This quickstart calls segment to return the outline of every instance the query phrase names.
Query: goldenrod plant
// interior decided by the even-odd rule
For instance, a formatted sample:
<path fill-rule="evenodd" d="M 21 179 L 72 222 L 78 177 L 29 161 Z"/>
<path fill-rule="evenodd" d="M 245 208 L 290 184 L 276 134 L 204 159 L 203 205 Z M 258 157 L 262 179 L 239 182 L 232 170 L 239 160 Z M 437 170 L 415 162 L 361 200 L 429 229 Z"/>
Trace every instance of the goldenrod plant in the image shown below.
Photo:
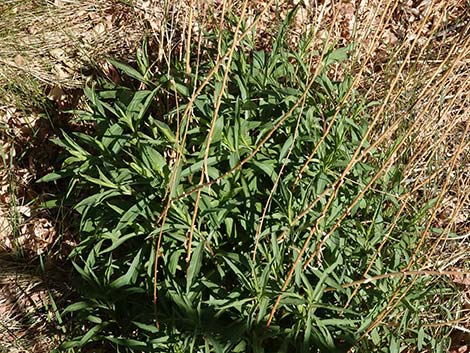
<path fill-rule="evenodd" d="M 234 18 L 231 30 L 221 28 L 213 37 L 205 37 L 205 53 L 194 43 L 188 47 L 187 64 L 175 58 L 165 73 L 151 69 L 146 44 L 140 49 L 136 67 L 110 60 L 126 79 L 119 85 L 104 82 L 85 88 L 88 108 L 75 112 L 76 120 L 95 123 L 92 134 L 65 132 L 54 142 L 66 151 L 63 167 L 40 181 L 68 180 L 67 201 L 81 216 L 80 226 L 81 242 L 71 256 L 81 284 L 77 288 L 83 297 L 65 310 L 72 322 L 78 322 L 62 349 L 79 350 L 98 343 L 118 351 L 299 352 L 369 351 L 399 352 L 406 348 L 442 352 L 448 348 L 450 327 L 434 324 L 455 318 L 445 303 L 460 296 L 449 280 L 458 272 L 428 263 L 444 237 L 454 237 L 449 226 L 441 227 L 435 222 L 449 184 L 455 181 L 451 174 L 439 174 L 443 181 L 434 192 L 428 190 L 433 176 L 432 161 L 438 151 L 415 155 L 413 149 L 419 147 L 429 110 L 416 108 L 440 95 L 426 84 L 399 116 L 390 115 L 390 107 L 409 91 L 400 80 L 415 49 L 414 43 L 395 54 L 404 56 L 383 97 L 367 93 L 360 84 L 368 63 L 367 58 L 354 59 L 360 43 L 343 46 L 325 39 L 322 46 L 313 46 L 312 36 L 304 35 L 294 48 L 286 36 L 299 8 L 288 13 L 272 42 L 263 49 L 257 48 L 256 21 L 244 22 L 247 6 L 245 1 Z M 462 53 L 434 71 L 434 87 L 442 86 Z M 455 170 L 467 141 L 463 135 L 446 167 Z M 426 170 L 417 170 L 418 163 L 426 165 Z"/>
<path fill-rule="evenodd" d="M 61 152 L 39 184 L 49 192 L 33 200 L 77 234 L 67 261 L 75 293 L 64 300 L 69 304 L 64 310 L 51 294 L 53 309 L 49 320 L 58 327 L 59 351 L 182 352 L 444 352 L 464 344 L 467 327 L 464 302 L 468 269 L 468 94 L 468 15 L 462 3 L 435 0 L 418 2 L 394 1 L 249 2 L 245 0 L 204 2 L 193 0 L 186 2 L 123 2 L 117 8 L 91 3 L 83 10 L 94 20 L 92 31 L 105 35 L 122 8 L 133 9 L 122 20 L 143 24 L 128 38 L 142 43 L 136 50 L 126 45 L 123 54 L 117 49 L 125 39 L 125 30 L 105 38 L 109 50 L 92 51 L 62 26 L 60 33 L 74 40 L 62 54 L 47 49 L 58 69 L 72 61 L 82 68 L 91 65 L 95 70 L 89 77 L 84 70 L 71 81 L 59 81 L 46 70 L 22 80 L 9 76 L 9 87 L 31 86 L 36 89 L 39 108 L 49 94 L 52 141 Z M 30 62 L 24 45 L 20 54 L 9 61 L 8 70 L 22 70 Z M 81 1 L 41 3 L 52 12 L 78 9 Z M 78 95 L 68 112 L 59 98 L 73 87 Z M 84 28 L 78 17 L 71 29 Z M 69 48 L 84 48 L 77 56 Z M 25 39 L 40 38 L 32 32 Z"/>

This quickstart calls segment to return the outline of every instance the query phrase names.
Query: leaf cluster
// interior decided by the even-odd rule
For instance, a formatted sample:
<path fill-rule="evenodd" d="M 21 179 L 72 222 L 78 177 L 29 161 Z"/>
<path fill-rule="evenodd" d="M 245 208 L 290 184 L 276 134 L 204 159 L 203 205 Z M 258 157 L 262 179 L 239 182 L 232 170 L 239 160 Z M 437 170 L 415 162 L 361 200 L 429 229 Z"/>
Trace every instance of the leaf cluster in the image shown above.
<path fill-rule="evenodd" d="M 400 167 L 381 168 L 388 152 L 373 150 L 367 138 L 370 102 L 355 93 L 350 76 L 339 82 L 331 80 L 328 69 L 346 58 L 350 48 L 332 49 L 319 58 L 320 69 L 311 64 L 311 52 L 286 48 L 280 36 L 270 52 L 256 50 L 250 39 L 243 39 L 232 52 L 234 37 L 226 34 L 222 47 L 222 61 L 204 63 L 189 75 L 177 62 L 167 75 L 151 74 L 145 44 L 139 54 L 138 69 L 113 61 L 120 71 L 141 83 L 140 88 L 109 85 L 99 89 L 85 88 L 89 108 L 76 113 L 76 119 L 94 122 L 94 134 L 64 132 L 56 143 L 67 151 L 62 170 L 47 175 L 43 181 L 65 178 L 70 182 L 65 196 L 81 216 L 81 242 L 72 255 L 83 299 L 67 307 L 74 321 L 83 323 L 62 349 L 80 349 L 94 342 L 106 343 L 121 352 L 273 352 L 340 352 L 356 346 L 360 351 L 398 352 L 401 345 L 419 340 L 420 346 L 442 347 L 421 324 L 418 311 L 439 288 L 429 285 L 425 278 L 388 277 L 357 286 L 347 284 L 369 277 L 398 272 L 408 264 L 418 239 L 419 219 L 398 213 L 402 193 Z M 388 308 L 393 295 L 407 294 L 377 326 L 373 322 Z M 413 280 L 413 290 L 406 294 L 405 288 Z"/>

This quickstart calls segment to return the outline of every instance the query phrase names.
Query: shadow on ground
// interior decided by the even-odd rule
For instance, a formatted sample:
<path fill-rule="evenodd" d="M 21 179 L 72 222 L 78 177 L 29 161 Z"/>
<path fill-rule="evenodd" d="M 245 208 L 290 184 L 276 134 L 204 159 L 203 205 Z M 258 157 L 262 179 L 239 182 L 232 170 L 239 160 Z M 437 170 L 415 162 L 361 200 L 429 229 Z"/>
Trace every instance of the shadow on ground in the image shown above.
<path fill-rule="evenodd" d="M 73 293 L 68 285 L 68 273 L 57 265 L 50 265 L 46 270 L 42 270 L 38 258 L 31 262 L 27 259 L 14 257 L 10 253 L 0 252 L 0 352 L 16 353 L 23 352 L 33 352 L 38 353 L 49 352 L 57 346 L 61 339 L 62 332 L 65 328 L 59 314 L 68 303 Z"/>

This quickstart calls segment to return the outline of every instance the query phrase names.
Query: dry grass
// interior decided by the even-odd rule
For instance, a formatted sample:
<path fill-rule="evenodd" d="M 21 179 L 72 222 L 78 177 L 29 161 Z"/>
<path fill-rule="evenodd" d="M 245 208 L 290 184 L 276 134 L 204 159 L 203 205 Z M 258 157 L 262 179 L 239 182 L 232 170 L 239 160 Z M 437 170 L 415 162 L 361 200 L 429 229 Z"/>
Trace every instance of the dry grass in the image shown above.
<path fill-rule="evenodd" d="M 0 267 L 2 271 L 0 277 L 0 325 L 1 329 L 0 338 L 0 352 L 18 353 L 23 352 L 49 352 L 57 346 L 60 333 L 61 320 L 54 302 L 65 296 L 69 289 L 61 284 L 58 279 L 51 281 L 52 277 L 46 280 L 36 274 L 35 266 L 19 263 L 2 252 L 0 256 Z M 56 273 L 61 273 L 56 268 Z"/>
<path fill-rule="evenodd" d="M 85 72 L 92 69 L 101 63 L 110 55 L 130 60 L 145 31 L 144 24 L 132 9 L 118 1 L 109 0 L 97 2 L 83 1 L 58 1 L 41 5 L 31 1 L 10 1 L 4 4 L 4 19 L 0 25 L 2 40 L 0 47 L 1 74 L 2 84 L 10 81 L 14 84 L 28 74 L 41 83 L 49 85 L 57 85 L 64 88 L 80 87 L 86 78 Z"/>
<path fill-rule="evenodd" d="M 383 1 L 376 7 L 382 19 L 381 25 L 371 27 L 382 37 L 378 44 L 371 42 L 372 32 L 365 36 L 358 25 L 358 42 L 362 44 L 358 53 L 363 53 L 358 60 L 364 67 L 364 81 L 357 84 L 370 92 L 372 97 L 381 100 L 374 119 L 377 124 L 372 130 L 374 147 L 386 151 L 394 143 L 398 143 L 387 168 L 400 164 L 405 165 L 405 182 L 410 191 L 403 200 L 402 209 L 404 214 L 413 215 L 418 206 L 434 200 L 432 206 L 426 211 L 424 231 L 411 259 L 404 271 L 414 267 L 424 271 L 428 270 L 443 271 L 451 269 L 469 271 L 468 224 L 468 178 L 469 112 L 468 81 L 470 52 L 469 9 L 461 2 L 423 1 L 413 6 L 410 2 L 403 4 Z M 454 313 L 456 321 L 443 322 L 431 311 L 422 315 L 425 323 L 439 327 L 447 325 L 458 330 L 467 327 L 465 311 L 461 309 L 468 306 L 465 296 L 468 289 L 464 283 L 462 297 L 447 308 Z M 378 324 L 387 320 L 387 315 L 407 292 L 398 291 L 389 304 L 389 310 L 383 312 L 369 328 L 369 332 Z M 394 38 L 390 43 L 385 43 L 390 34 Z M 384 10 L 388 5 L 397 7 L 392 10 Z M 402 284 L 411 287 L 403 277 Z M 435 228 L 444 229 L 437 235 Z M 451 278 L 454 282 L 463 283 L 459 279 Z M 384 238 L 384 242 L 393 240 Z"/>
<path fill-rule="evenodd" d="M 434 200 L 427 210 L 420 242 L 404 271 L 412 268 L 437 274 L 444 271 L 469 271 L 470 250 L 469 237 L 470 187 L 468 155 L 470 140 L 469 75 L 470 53 L 469 6 L 461 1 L 391 1 L 381 0 L 337 2 L 327 0 L 307 2 L 299 7 L 290 35 L 293 46 L 297 45 L 299 36 L 311 33 L 310 51 L 322 50 L 325 39 L 339 47 L 356 42 L 356 56 L 351 62 L 351 70 L 355 78 L 354 86 L 372 100 L 380 101 L 368 131 L 374 144 L 357 151 L 355 162 L 367 157 L 370 148 L 386 151 L 396 142 L 396 148 L 384 164 L 382 172 L 396 165 L 405 165 L 405 187 L 411 191 L 402 199 L 402 214 L 413 214 L 419 207 Z M 6 1 L 0 8 L 5 15 L 0 24 L 0 90 L 7 93 L 0 104 L 5 129 L 2 133 L 4 164 L 0 188 L 1 194 L 0 235 L 6 231 L 12 232 L 11 215 L 17 211 L 14 207 L 29 206 L 28 202 L 36 198 L 26 193 L 36 173 L 30 168 L 18 166 L 17 160 L 23 153 L 18 146 L 18 141 L 32 141 L 40 129 L 37 116 L 25 114 L 24 96 L 35 95 L 39 101 L 48 95 L 58 104 L 68 89 L 80 87 L 86 81 L 91 69 L 100 69 L 111 78 L 116 70 L 103 60 L 109 55 L 125 61 L 131 61 L 144 33 L 151 33 L 155 44 L 155 59 L 159 61 L 158 69 L 163 71 L 173 55 L 188 63 L 189 43 L 198 41 L 203 48 L 203 29 L 236 28 L 222 19 L 230 11 L 241 11 L 241 1 L 215 1 L 211 4 L 201 1 L 159 3 L 140 1 L 133 12 L 116 0 L 98 1 L 59 1 L 39 7 L 32 2 Z M 271 1 L 270 7 L 266 2 L 250 2 L 244 16 L 248 24 L 258 20 L 258 45 L 266 48 L 267 38 L 276 32 L 276 25 L 293 5 Z M 461 296 L 448 309 L 453 313 L 454 321 L 446 321 L 432 311 L 423 314 L 425 323 L 437 330 L 447 326 L 466 332 L 470 326 L 464 310 L 468 307 L 469 286 L 465 277 L 449 276 L 444 277 L 461 286 Z M 5 322 L 14 336 L 21 331 L 12 310 L 7 309 Z M 404 292 L 397 292 L 388 305 L 391 311 Z M 371 326 L 370 330 L 388 318 L 385 310 Z M 343 68 L 331 72 L 332 78 L 341 78 L 345 73 Z M 404 275 L 402 286 L 411 286 Z M 9 342 L 10 338 L 1 336 L 0 342 Z M 312 67 L 319 62 L 312 56 Z M 16 195 L 12 195 L 13 189 L 22 190 Z M 373 183 L 365 188 L 374 188 Z"/>

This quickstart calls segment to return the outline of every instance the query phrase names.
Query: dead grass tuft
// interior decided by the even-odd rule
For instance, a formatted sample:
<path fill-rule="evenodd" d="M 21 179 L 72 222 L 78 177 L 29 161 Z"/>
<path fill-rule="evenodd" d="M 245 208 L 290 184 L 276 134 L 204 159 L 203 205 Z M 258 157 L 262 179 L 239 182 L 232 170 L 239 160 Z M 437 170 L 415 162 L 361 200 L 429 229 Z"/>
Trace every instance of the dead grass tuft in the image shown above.
<path fill-rule="evenodd" d="M 0 352 L 18 353 L 23 352 L 45 353 L 50 351 L 57 346 L 59 334 L 56 330 L 60 321 L 58 313 L 54 308 L 55 303 L 51 298 L 58 300 L 67 292 L 67 288 L 53 287 L 35 274 L 34 266 L 27 265 L 13 260 L 1 251 L 0 256 L 0 267 L 2 271 L 0 277 Z"/>
<path fill-rule="evenodd" d="M 24 75 L 29 75 L 40 82 L 51 86 L 56 85 L 67 88 L 81 86 L 86 78 L 86 73 L 110 55 L 125 60 L 130 60 L 145 31 L 145 25 L 131 8 L 119 1 L 107 0 L 105 1 L 57 1 L 39 6 L 34 2 L 12 1 L 8 3 L 4 21 L 0 25 L 0 35 L 2 39 L 0 46 L 0 61 L 3 65 L 0 74 L 3 82 L 10 80 L 16 81 Z"/>

